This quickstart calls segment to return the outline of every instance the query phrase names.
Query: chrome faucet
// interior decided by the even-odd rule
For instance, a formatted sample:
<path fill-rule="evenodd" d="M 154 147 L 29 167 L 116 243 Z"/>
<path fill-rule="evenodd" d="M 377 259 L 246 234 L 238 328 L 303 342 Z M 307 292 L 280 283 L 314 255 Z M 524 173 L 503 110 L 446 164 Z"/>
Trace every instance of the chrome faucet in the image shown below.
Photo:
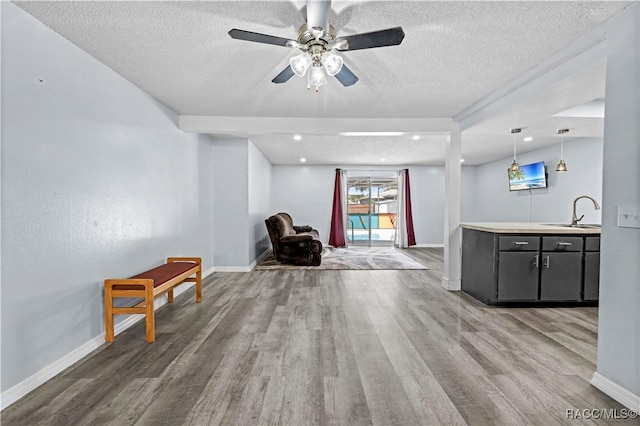
<path fill-rule="evenodd" d="M 593 203 L 596 211 L 600 209 L 600 205 L 598 204 L 596 200 L 591 197 L 586 195 L 583 195 L 578 197 L 573 201 L 573 212 L 571 226 L 577 226 L 579 221 L 583 219 L 584 215 L 583 215 L 579 218 L 577 218 L 576 211 L 576 204 L 579 199 L 585 198 L 590 199 Z"/>

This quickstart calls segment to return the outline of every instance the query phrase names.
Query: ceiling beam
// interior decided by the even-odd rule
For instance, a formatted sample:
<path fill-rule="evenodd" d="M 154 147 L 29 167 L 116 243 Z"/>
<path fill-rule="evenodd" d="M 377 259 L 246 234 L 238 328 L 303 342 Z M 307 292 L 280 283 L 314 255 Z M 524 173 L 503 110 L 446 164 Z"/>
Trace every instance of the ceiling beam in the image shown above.
<path fill-rule="evenodd" d="M 507 110 L 516 103 L 525 101 L 551 85 L 601 60 L 606 57 L 606 24 L 600 24 L 554 54 L 500 87 L 495 91 L 480 99 L 462 111 L 454 115 L 453 119 L 460 124 L 460 129 L 464 131 L 475 125 L 484 121 L 501 111 Z"/>
<path fill-rule="evenodd" d="M 451 118 L 325 118 L 303 117 L 299 118 L 287 117 L 251 117 L 203 116 L 181 115 L 179 119 L 179 128 L 185 132 L 248 137 L 252 135 L 279 134 L 294 134 L 292 133 L 323 135 L 334 135 L 344 132 L 396 132 L 419 133 L 449 133 L 453 127 L 453 122 Z"/>

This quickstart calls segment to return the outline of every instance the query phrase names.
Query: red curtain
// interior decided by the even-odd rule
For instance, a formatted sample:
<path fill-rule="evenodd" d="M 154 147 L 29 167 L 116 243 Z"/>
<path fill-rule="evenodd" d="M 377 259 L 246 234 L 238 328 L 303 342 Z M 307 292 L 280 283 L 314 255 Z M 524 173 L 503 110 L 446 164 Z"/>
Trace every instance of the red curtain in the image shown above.
<path fill-rule="evenodd" d="M 406 214 L 405 221 L 407 232 L 407 245 L 410 246 L 416 245 L 416 241 L 412 216 L 412 212 L 410 190 L 410 185 L 409 172 L 408 168 L 405 172 L 405 177 L 404 181 L 405 185 L 405 212 Z"/>
<path fill-rule="evenodd" d="M 341 180 L 341 169 L 336 169 L 332 212 L 331 225 L 329 239 L 329 245 L 336 247 L 342 247 L 346 246 L 342 207 Z"/>

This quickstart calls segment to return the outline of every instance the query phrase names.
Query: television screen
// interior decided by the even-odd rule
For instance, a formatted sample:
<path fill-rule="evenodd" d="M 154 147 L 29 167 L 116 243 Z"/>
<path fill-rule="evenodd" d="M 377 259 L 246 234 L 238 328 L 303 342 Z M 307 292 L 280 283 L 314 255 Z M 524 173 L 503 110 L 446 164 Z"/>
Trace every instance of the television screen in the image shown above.
<path fill-rule="evenodd" d="M 544 162 L 530 163 L 532 164 L 520 165 L 520 172 L 508 172 L 509 180 L 509 190 L 513 191 L 535 189 L 547 187 L 546 171 Z"/>

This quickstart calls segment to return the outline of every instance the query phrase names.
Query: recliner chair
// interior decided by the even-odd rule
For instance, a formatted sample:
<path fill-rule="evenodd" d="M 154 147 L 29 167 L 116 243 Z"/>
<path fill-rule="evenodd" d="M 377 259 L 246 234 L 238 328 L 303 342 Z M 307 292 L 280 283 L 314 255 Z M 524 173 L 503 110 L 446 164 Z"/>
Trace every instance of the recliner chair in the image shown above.
<path fill-rule="evenodd" d="M 265 221 L 270 238 L 272 243 L 274 256 L 278 262 L 302 265 L 312 265 L 317 266 L 321 264 L 321 258 L 323 246 L 319 238 L 318 231 L 309 226 L 294 226 L 291 216 L 287 213 L 281 212 L 269 217 Z"/>

